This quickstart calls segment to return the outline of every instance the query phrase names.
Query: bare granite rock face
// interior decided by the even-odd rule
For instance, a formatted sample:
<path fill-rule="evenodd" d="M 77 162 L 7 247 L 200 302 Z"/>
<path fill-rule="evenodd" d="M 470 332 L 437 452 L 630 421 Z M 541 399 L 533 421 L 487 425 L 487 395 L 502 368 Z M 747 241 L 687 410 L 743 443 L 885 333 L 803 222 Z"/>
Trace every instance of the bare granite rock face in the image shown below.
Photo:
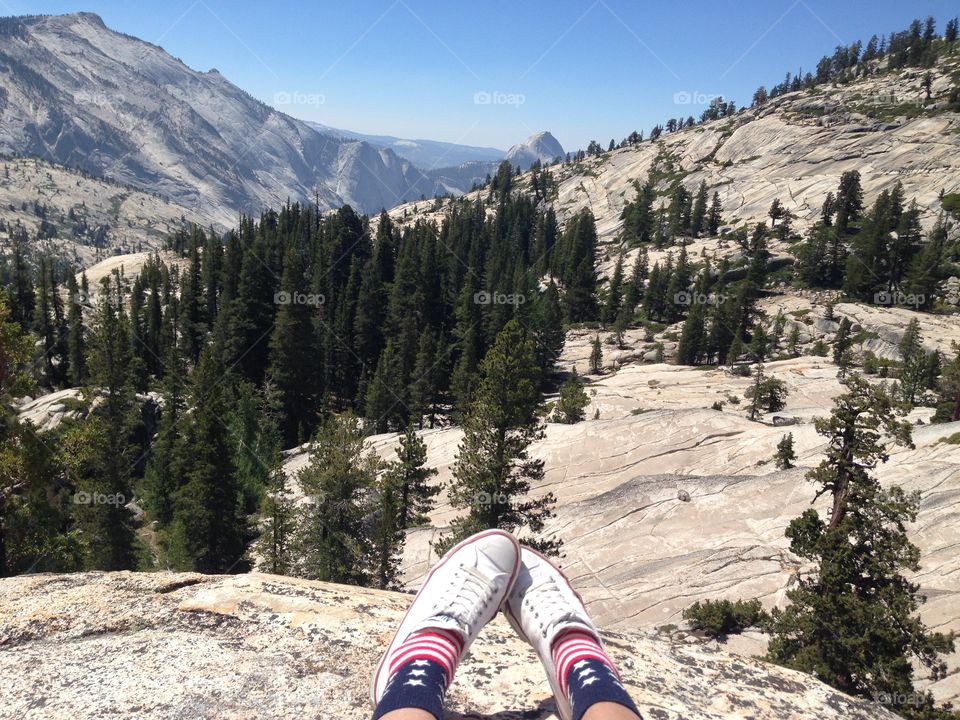
<path fill-rule="evenodd" d="M 752 380 L 717 368 L 632 364 L 602 375 L 588 375 L 586 420 L 573 425 L 548 423 L 544 439 L 531 446 L 531 455 L 545 461 L 545 478 L 532 489 L 533 496 L 552 491 L 557 499 L 556 513 L 543 530 L 563 540 L 564 566 L 575 580 L 593 616 L 604 626 L 624 632 L 682 623 L 682 611 L 698 599 L 759 597 L 767 607 L 783 606 L 802 562 L 790 553 L 784 531 L 812 502 L 815 488 L 803 475 L 823 458 L 825 440 L 814 431 L 813 418 L 827 414 L 834 396 L 842 391 L 835 365 L 824 358 L 806 356 L 767 363 L 766 373 L 785 382 L 789 392 L 785 409 L 752 422 L 744 395 Z M 956 516 L 960 500 L 960 445 L 945 441 L 960 430 L 960 423 L 916 425 L 913 448 L 890 448 L 890 461 L 876 470 L 881 482 L 922 492 L 920 515 L 908 529 L 921 551 L 921 570 L 913 577 L 929 600 L 920 610 L 925 622 L 939 631 L 960 630 L 960 559 L 956 552 L 960 538 Z M 410 531 L 404 556 L 403 576 L 409 588 L 416 587 L 435 559 L 430 546 L 457 514 L 442 492 L 428 528 Z M 437 483 L 448 484 L 462 432 L 456 428 L 439 428 L 421 433 L 428 449 L 428 465 L 438 468 Z M 960 652 L 949 657 L 949 676 L 934 683 L 918 672 L 918 683 L 942 702 L 960 699 Z M 777 471 L 772 459 L 785 432 L 793 433 L 797 469 Z M 587 350 L 590 338 L 570 336 L 561 362 L 573 365 Z M 392 459 L 397 435 L 371 437 L 371 446 L 386 459 Z M 303 453 L 288 456 L 288 473 L 307 462 Z M 932 409 L 917 408 L 909 420 L 927 423 Z M 789 429 L 775 424 L 774 416 L 792 419 Z M 724 403 L 722 412 L 710 408 L 715 402 Z M 691 497 L 688 503 L 678 497 L 681 490 Z M 747 652 L 763 652 L 762 643 Z"/>
<path fill-rule="evenodd" d="M 371 713 L 368 697 L 369 674 L 410 600 L 406 595 L 267 575 L 211 576 L 192 574 L 119 572 L 21 576 L 0 581 L 0 718 L 56 720 L 111 717 L 179 719 L 216 718 L 313 718 L 366 719 Z M 732 656 L 709 644 L 681 642 L 650 632 L 608 633 L 603 636 L 645 718 L 660 720 L 813 720 L 894 720 L 896 716 L 870 702 L 849 698 L 808 676 L 751 659 Z M 535 719 L 555 718 L 550 690 L 532 650 L 499 617 L 485 629 L 461 667 L 448 698 L 448 718 Z"/>

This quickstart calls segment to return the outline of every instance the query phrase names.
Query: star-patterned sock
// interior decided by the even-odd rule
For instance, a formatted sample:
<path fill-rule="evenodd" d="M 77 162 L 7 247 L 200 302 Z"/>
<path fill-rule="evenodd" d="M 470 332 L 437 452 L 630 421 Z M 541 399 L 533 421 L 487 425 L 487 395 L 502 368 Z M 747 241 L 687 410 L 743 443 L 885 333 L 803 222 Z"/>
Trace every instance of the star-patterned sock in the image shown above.
<path fill-rule="evenodd" d="M 377 720 L 388 712 L 404 708 L 418 708 L 430 713 L 439 720 L 443 720 L 443 701 L 446 689 L 453 679 L 463 647 L 463 638 L 456 632 L 438 628 L 412 634 L 404 643 L 400 645 L 389 660 L 389 680 L 372 718 Z"/>
<path fill-rule="evenodd" d="M 640 713 L 624 688 L 614 664 L 594 637 L 584 632 L 570 631 L 561 635 L 554 641 L 551 650 L 561 690 L 570 703 L 574 720 L 580 720 L 589 707 L 599 702 L 612 702 L 625 706 L 640 717 Z"/>

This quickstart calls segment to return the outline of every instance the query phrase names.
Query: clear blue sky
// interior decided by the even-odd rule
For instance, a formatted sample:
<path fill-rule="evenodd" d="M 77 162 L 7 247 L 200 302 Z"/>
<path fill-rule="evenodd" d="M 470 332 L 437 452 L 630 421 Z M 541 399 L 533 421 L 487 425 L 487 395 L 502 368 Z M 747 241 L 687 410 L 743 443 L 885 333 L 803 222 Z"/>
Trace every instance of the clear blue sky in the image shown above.
<path fill-rule="evenodd" d="M 657 0 L 509 0 L 358 0 L 301 2 L 238 0 L 0 0 L 0 14 L 62 13 L 83 10 L 99 13 L 110 27 L 155 43 L 197 70 L 216 68 L 247 92 L 291 115 L 361 132 L 433 139 L 505 148 L 536 130 L 549 129 L 568 150 L 583 147 L 594 138 L 604 143 L 675 116 L 699 115 L 703 104 L 676 104 L 675 98 L 705 101 L 713 93 L 746 104 L 759 84 L 776 85 L 787 70 L 808 69 L 837 45 L 904 28 L 913 17 L 935 16 L 940 32 L 946 20 L 960 12 L 958 0 Z"/>

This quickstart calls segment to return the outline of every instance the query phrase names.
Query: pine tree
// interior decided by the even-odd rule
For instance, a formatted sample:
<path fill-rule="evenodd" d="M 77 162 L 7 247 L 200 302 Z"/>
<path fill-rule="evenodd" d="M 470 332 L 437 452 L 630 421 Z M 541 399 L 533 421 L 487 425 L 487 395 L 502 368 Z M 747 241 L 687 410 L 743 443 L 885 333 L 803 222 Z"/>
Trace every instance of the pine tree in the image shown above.
<path fill-rule="evenodd" d="M 545 378 L 549 377 L 554 365 L 560 356 L 565 342 L 565 334 L 563 324 L 563 314 L 559 292 L 552 279 L 543 292 L 538 295 L 534 302 L 534 312 L 531 322 L 535 335 L 538 364 Z"/>
<path fill-rule="evenodd" d="M 44 369 L 43 373 L 45 383 L 51 386 L 55 383 L 54 356 L 57 337 L 57 329 L 52 315 L 53 311 L 51 302 L 54 293 L 51 284 L 52 279 L 51 262 L 48 258 L 42 256 L 39 260 L 37 302 L 34 313 L 34 330 L 42 342 L 43 353 L 41 357 Z"/>
<path fill-rule="evenodd" d="M 817 487 L 817 497 L 828 493 L 833 503 L 827 522 L 812 508 L 791 522 L 786 532 L 792 552 L 815 566 L 814 572 L 800 578 L 799 585 L 787 593 L 792 605 L 773 613 L 769 659 L 795 669 L 816 674 L 818 678 L 848 694 L 872 698 L 912 718 L 948 717 L 936 714 L 930 692 L 919 692 L 914 688 L 911 657 L 939 678 L 947 671 L 940 655 L 954 650 L 952 636 L 931 632 L 915 613 L 924 600 L 917 587 L 902 574 L 919 570 L 919 550 L 908 539 L 905 525 L 916 520 L 919 497 L 896 486 L 883 488 L 870 472 L 889 457 L 883 439 L 884 433 L 897 444 L 912 447 L 909 424 L 899 419 L 906 411 L 884 390 L 853 374 L 842 380 L 848 391 L 836 399 L 832 416 L 816 420 L 816 430 L 828 440 L 826 458 L 807 476 Z M 907 707 L 898 701 L 906 696 L 912 701 Z"/>
<path fill-rule="evenodd" d="M 501 528 L 513 532 L 525 528 L 533 535 L 526 544 L 549 553 L 557 553 L 560 542 L 540 537 L 545 521 L 552 516 L 553 494 L 549 493 L 536 499 L 527 498 L 530 487 L 543 478 L 543 461 L 529 458 L 529 445 L 542 437 L 541 423 L 535 412 L 540 401 L 538 372 L 535 363 L 535 349 L 532 337 L 515 321 L 511 320 L 500 333 L 481 364 L 481 380 L 471 408 L 464 422 L 464 439 L 459 449 L 454 468 L 454 480 L 449 492 L 451 506 L 467 513 L 451 522 L 451 533 L 438 546 L 438 551 L 478 531 L 489 528 Z"/>
<path fill-rule="evenodd" d="M 167 348 L 164 366 L 166 370 L 161 387 L 162 407 L 156 436 L 152 444 L 143 482 L 144 507 L 163 530 L 173 520 L 173 504 L 180 476 L 176 451 L 178 446 L 179 430 L 185 406 L 184 378 L 185 370 L 183 360 L 175 345 L 171 343 Z"/>
<path fill-rule="evenodd" d="M 350 412 L 337 416 L 332 416 L 321 426 L 311 447 L 310 462 L 297 476 L 308 502 L 302 516 L 295 543 L 299 559 L 298 573 L 308 578 L 332 582 L 369 586 L 372 580 L 371 561 L 374 547 L 365 521 L 374 509 L 370 492 L 375 485 L 379 462 L 374 456 L 364 451 L 364 435 L 357 419 Z"/>
<path fill-rule="evenodd" d="M 609 283 L 607 291 L 607 296 L 601 315 L 601 322 L 605 324 L 612 323 L 619 313 L 623 300 L 624 255 L 622 251 L 619 256 Z"/>
<path fill-rule="evenodd" d="M 376 565 L 376 585 L 384 589 L 396 586 L 399 573 L 399 559 L 402 554 L 405 537 L 405 531 L 409 528 L 429 522 L 429 515 L 435 504 L 434 498 L 442 489 L 438 486 L 431 486 L 427 480 L 437 473 L 435 469 L 423 467 L 427 456 L 426 446 L 416 434 L 412 427 L 408 427 L 396 450 L 397 460 L 388 464 L 378 484 L 379 497 L 372 541 Z"/>
<path fill-rule="evenodd" d="M 800 331 L 798 326 L 794 325 L 791 330 L 788 340 L 788 351 L 791 356 L 797 357 L 799 354 Z"/>
<path fill-rule="evenodd" d="M 9 297 L 9 303 L 12 319 L 26 329 L 32 326 L 36 299 L 34 291 L 33 272 L 29 265 L 27 257 L 26 231 L 12 233 L 11 262 L 11 277 Z"/>
<path fill-rule="evenodd" d="M 630 282 L 627 285 L 624 295 L 624 306 L 630 310 L 631 312 L 635 310 L 643 296 L 644 284 L 648 274 L 649 269 L 648 264 L 648 255 L 646 248 L 642 248 L 635 259 L 632 269 Z"/>
<path fill-rule="evenodd" d="M 602 362 L 603 358 L 602 346 L 598 336 L 595 337 L 591 344 L 590 367 L 590 372 L 593 374 L 601 374 L 603 366 Z"/>
<path fill-rule="evenodd" d="M 445 357 L 438 354 L 438 348 L 431 329 L 427 327 L 421 332 L 417 354 L 412 376 L 412 384 L 410 388 L 410 413 L 412 421 L 420 428 L 424 428 L 424 418 L 431 429 L 436 421 L 437 401 L 441 388 L 441 382 Z"/>
<path fill-rule="evenodd" d="M 796 459 L 796 455 L 794 449 L 794 439 L 792 433 L 786 433 L 778 443 L 775 458 L 776 468 L 783 470 L 793 468 L 793 463 Z"/>
<path fill-rule="evenodd" d="M 198 244 L 205 240 L 204 233 L 195 226 L 190 238 L 189 263 L 182 278 L 180 301 L 180 328 L 184 354 L 191 365 L 196 363 L 203 345 L 206 328 L 203 318 L 204 300 L 203 295 L 200 257 Z"/>
<path fill-rule="evenodd" d="M 709 235 L 713 236 L 717 235 L 722 219 L 722 206 L 718 192 L 714 192 L 707 218 L 707 231 Z"/>
<path fill-rule="evenodd" d="M 762 364 L 758 364 L 754 385 L 746 390 L 745 396 L 753 401 L 750 416 L 751 420 L 755 420 L 760 409 L 769 413 L 780 411 L 785 406 L 788 393 L 786 384 L 782 381 L 775 378 L 764 376 Z"/>
<path fill-rule="evenodd" d="M 400 375 L 399 360 L 394 350 L 393 339 L 390 339 L 380 358 L 374 375 L 369 384 L 365 400 L 365 416 L 369 422 L 373 433 L 384 433 L 402 425 L 407 411 L 404 385 Z"/>
<path fill-rule="evenodd" d="M 301 432 L 309 435 L 315 427 L 317 399 L 313 384 L 312 315 L 318 312 L 318 305 L 297 301 L 298 296 L 304 298 L 306 282 L 302 256 L 296 244 L 290 244 L 284 256 L 284 268 L 277 297 L 281 300 L 269 344 L 269 366 L 267 376 L 275 388 L 281 407 L 280 419 L 284 445 L 291 446 L 302 440 Z M 319 304 L 319 298 L 311 294 L 305 298 Z"/>
<path fill-rule="evenodd" d="M 676 268 L 668 280 L 665 293 L 665 315 L 668 322 L 673 322 L 681 317 L 683 305 L 680 301 L 683 294 L 687 293 L 690 287 L 691 271 L 685 242 L 681 240 L 681 247 L 677 259 Z"/>
<path fill-rule="evenodd" d="M 597 235 L 594 216 L 588 210 L 570 219 L 560 242 L 561 277 L 565 288 L 564 299 L 566 319 L 570 322 L 579 322 L 597 319 L 595 254 Z"/>
<path fill-rule="evenodd" d="M 228 411 L 223 382 L 224 368 L 213 346 L 205 346 L 191 380 L 190 404 L 191 411 L 182 422 L 182 434 L 175 449 L 177 478 L 170 532 L 170 560 L 175 569 L 212 573 L 242 572 L 249 568 L 249 563 L 244 557 L 248 528 L 236 479 L 236 470 L 225 421 Z"/>
<path fill-rule="evenodd" d="M 841 377 L 844 375 L 851 362 L 850 355 L 850 349 L 853 343 L 851 335 L 851 329 L 852 325 L 847 317 L 843 317 L 840 322 L 833 344 L 833 355 L 834 363 L 838 365 Z"/>
<path fill-rule="evenodd" d="M 775 198 L 772 203 L 768 211 L 768 215 L 771 219 L 771 227 L 775 227 L 777 220 L 783 218 L 786 212 L 781 203 L 779 198 Z"/>
<path fill-rule="evenodd" d="M 398 488 L 383 479 L 379 484 L 371 536 L 369 540 L 375 565 L 371 572 L 370 583 L 381 589 L 398 589 L 399 564 L 405 539 L 405 533 L 398 520 L 399 509 Z"/>
<path fill-rule="evenodd" d="M 399 443 L 396 449 L 397 460 L 389 464 L 384 475 L 384 482 L 397 489 L 399 527 L 403 530 L 427 523 L 436 502 L 435 499 L 442 489 L 438 486 L 430 486 L 429 479 L 437 474 L 436 469 L 424 467 L 427 457 L 426 445 L 410 426 L 399 438 Z"/>
<path fill-rule="evenodd" d="M 690 223 L 690 228 L 694 237 L 699 237 L 700 233 L 708 223 L 707 220 L 707 189 L 705 181 L 701 181 L 692 208 Z"/>
<path fill-rule="evenodd" d="M 253 514 L 262 504 L 266 490 L 272 483 L 272 476 L 277 472 L 283 440 L 280 422 L 283 415 L 282 403 L 273 385 L 268 382 L 261 388 L 257 388 L 247 381 L 240 381 L 233 390 L 226 425 L 229 435 L 230 449 L 241 512 L 245 514 Z"/>
<path fill-rule="evenodd" d="M 698 300 L 706 295 L 709 272 L 705 272 L 700 276 L 694 289 L 694 301 L 690 306 L 688 316 L 684 322 L 677 350 L 677 363 L 683 365 L 699 365 L 707 353 L 707 344 L 708 340 L 706 328 L 708 305 Z"/>
<path fill-rule="evenodd" d="M 768 358 L 771 342 L 770 337 L 763 325 L 759 323 L 753 327 L 752 336 L 749 345 L 749 351 L 755 362 L 763 362 Z"/>
<path fill-rule="evenodd" d="M 944 365 L 942 372 L 937 384 L 937 395 L 936 412 L 934 422 L 950 422 L 960 420 L 960 346 L 955 341 L 952 346 L 954 358 Z"/>
<path fill-rule="evenodd" d="M 655 184 L 648 178 L 642 186 L 635 180 L 634 185 L 637 191 L 637 198 L 632 202 L 627 204 L 621 214 L 621 218 L 624 222 L 625 238 L 632 243 L 639 244 L 647 243 L 652 239 L 653 223 L 653 203 L 656 198 Z"/>
<path fill-rule="evenodd" d="M 762 393 L 761 389 L 765 379 L 762 363 L 757 363 L 754 378 L 754 383 L 752 387 L 748 389 L 745 395 L 753 400 L 750 412 L 750 420 L 756 420 L 760 407 Z"/>
<path fill-rule="evenodd" d="M 943 38 L 946 43 L 953 43 L 957 40 L 958 34 L 958 19 L 956 17 L 947 21 Z"/>
<path fill-rule="evenodd" d="M 731 366 L 735 365 L 737 363 L 744 353 L 744 348 L 740 333 L 739 329 L 733 333 L 733 338 L 726 355 L 725 364 Z"/>
<path fill-rule="evenodd" d="M 561 385 L 553 419 L 559 423 L 572 424 L 582 421 L 585 417 L 584 409 L 589 403 L 589 399 L 584 389 L 584 383 L 574 367 L 571 376 Z"/>
<path fill-rule="evenodd" d="M 243 492 L 243 486 L 260 485 L 261 497 L 259 511 L 262 522 L 260 535 L 255 544 L 255 552 L 263 560 L 263 570 L 274 574 L 291 575 L 295 566 L 294 541 L 296 526 L 296 507 L 284 472 L 280 443 L 280 428 L 275 416 L 279 405 L 276 399 L 267 394 L 260 399 L 260 415 L 265 421 L 253 437 L 248 437 L 242 446 L 235 449 L 234 454 L 238 471 L 238 482 Z"/>
<path fill-rule="evenodd" d="M 902 362 L 899 375 L 899 388 L 904 401 L 912 405 L 915 404 L 924 387 L 925 373 L 927 360 L 923 345 L 923 341 L 918 320 L 915 318 L 910 321 L 898 347 Z"/>
<path fill-rule="evenodd" d="M 91 450 L 83 457 L 77 456 L 77 461 L 85 466 L 74 471 L 85 478 L 80 490 L 92 496 L 99 494 L 113 500 L 102 504 L 91 503 L 82 507 L 87 516 L 86 528 L 90 542 L 92 568 L 108 570 L 130 569 L 134 567 L 134 517 L 125 505 L 133 498 L 131 476 L 134 454 L 131 438 L 138 417 L 131 374 L 131 347 L 128 321 L 119 274 L 103 278 L 98 307 L 91 334 L 90 376 L 96 391 L 103 397 L 96 419 L 91 419 L 80 432 L 86 437 L 79 445 L 87 444 Z"/>
<path fill-rule="evenodd" d="M 87 374 L 86 367 L 86 351 L 82 313 L 82 301 L 74 273 L 68 273 L 68 342 L 69 378 L 72 385 L 78 387 L 85 383 Z"/>

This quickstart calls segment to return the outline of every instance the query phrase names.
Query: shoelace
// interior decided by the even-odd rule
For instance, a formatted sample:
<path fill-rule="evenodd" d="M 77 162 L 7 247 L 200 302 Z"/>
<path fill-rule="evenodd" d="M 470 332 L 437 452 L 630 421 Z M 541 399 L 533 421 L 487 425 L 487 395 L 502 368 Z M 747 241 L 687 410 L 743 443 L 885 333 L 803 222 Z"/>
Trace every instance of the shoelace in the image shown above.
<path fill-rule="evenodd" d="M 554 578 L 550 577 L 530 587 L 526 592 L 523 602 L 527 604 L 539 626 L 541 634 L 545 639 L 552 628 L 561 622 L 570 621 L 582 621 L 567 597 L 562 593 Z"/>
<path fill-rule="evenodd" d="M 436 604 L 436 608 L 449 617 L 461 624 L 463 632 L 469 636 L 479 615 L 491 602 L 492 596 L 499 586 L 499 579 L 491 580 L 474 569 L 461 564 L 454 570 L 451 582 Z"/>

